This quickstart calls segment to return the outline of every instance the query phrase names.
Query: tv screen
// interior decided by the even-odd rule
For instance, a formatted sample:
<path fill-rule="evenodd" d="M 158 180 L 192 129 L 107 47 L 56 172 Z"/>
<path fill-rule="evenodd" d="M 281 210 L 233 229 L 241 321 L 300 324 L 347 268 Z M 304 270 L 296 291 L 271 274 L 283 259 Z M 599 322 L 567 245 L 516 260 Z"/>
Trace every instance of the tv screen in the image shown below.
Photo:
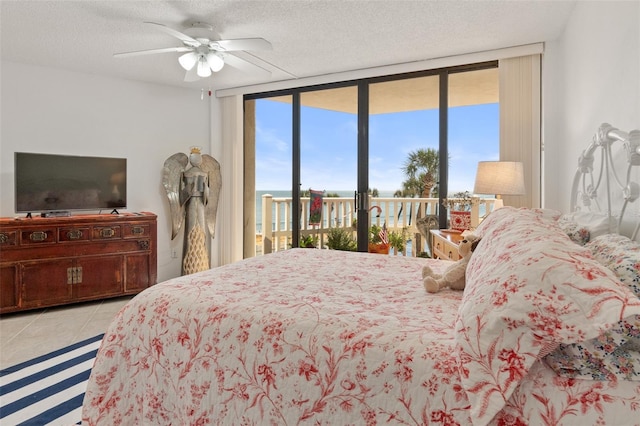
<path fill-rule="evenodd" d="M 15 152 L 15 180 L 16 212 L 21 213 L 84 210 L 116 209 L 126 207 L 127 171 L 126 158 L 95 157 Z"/>

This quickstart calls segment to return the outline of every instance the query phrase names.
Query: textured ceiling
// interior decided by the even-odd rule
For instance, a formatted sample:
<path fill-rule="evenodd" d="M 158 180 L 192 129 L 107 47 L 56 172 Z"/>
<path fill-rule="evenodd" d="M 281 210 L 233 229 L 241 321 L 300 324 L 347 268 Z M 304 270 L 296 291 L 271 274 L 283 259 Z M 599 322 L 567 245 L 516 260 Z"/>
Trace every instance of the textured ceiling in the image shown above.
<path fill-rule="evenodd" d="M 360 0 L 166 1 L 13 1 L 2 0 L 0 4 L 1 56 L 3 60 L 197 89 L 206 88 L 214 90 L 403 63 L 554 40 L 561 35 L 575 1 L 452 1 Z M 189 83 L 183 82 L 184 72 L 177 63 L 177 52 L 115 59 L 113 53 L 178 46 L 182 45 L 178 40 L 148 25 L 144 21 L 158 22 L 181 31 L 188 22 L 200 21 L 212 24 L 216 33 L 223 39 L 262 37 L 273 43 L 272 51 L 241 52 L 237 54 L 273 72 L 270 77 L 241 72 L 229 66 L 209 78 Z"/>

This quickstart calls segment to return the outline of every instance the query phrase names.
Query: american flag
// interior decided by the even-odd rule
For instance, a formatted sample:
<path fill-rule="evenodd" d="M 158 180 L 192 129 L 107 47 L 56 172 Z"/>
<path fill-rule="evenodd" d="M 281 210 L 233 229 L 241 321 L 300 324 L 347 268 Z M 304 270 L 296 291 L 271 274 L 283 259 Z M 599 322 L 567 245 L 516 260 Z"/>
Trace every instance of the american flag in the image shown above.
<path fill-rule="evenodd" d="M 379 233 L 379 236 L 383 244 L 388 244 L 389 242 L 387 229 L 386 224 L 386 222 L 385 222 L 382 227 Z"/>

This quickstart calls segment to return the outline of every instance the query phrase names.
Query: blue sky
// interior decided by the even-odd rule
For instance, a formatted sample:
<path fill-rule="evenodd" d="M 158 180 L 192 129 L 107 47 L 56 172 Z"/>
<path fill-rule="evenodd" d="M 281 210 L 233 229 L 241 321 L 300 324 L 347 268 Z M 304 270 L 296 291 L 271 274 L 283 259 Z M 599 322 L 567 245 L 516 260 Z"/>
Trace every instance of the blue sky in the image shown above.
<path fill-rule="evenodd" d="M 354 191 L 356 187 L 357 171 L 357 116 L 353 114 L 303 107 L 301 115 L 301 177 L 302 189 L 320 189 L 330 191 Z M 405 177 L 401 169 L 410 152 L 422 148 L 438 148 L 438 110 L 428 110 L 374 115 L 370 117 L 369 132 L 369 175 L 370 187 L 392 192 L 400 188 Z M 499 130 L 498 103 L 465 107 L 457 107 L 449 109 L 449 192 L 472 190 L 478 161 L 498 160 Z M 289 190 L 291 186 L 291 104 L 259 99 L 256 103 L 256 190 Z"/>

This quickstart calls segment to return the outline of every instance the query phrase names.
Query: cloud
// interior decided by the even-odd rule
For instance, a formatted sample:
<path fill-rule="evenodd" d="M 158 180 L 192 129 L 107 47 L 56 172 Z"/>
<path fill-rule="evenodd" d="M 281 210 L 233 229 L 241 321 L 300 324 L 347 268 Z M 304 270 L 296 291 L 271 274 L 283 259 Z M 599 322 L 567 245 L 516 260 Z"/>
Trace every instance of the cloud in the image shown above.
<path fill-rule="evenodd" d="M 262 127 L 256 122 L 256 140 L 260 140 L 260 144 L 256 144 L 256 151 L 266 152 L 273 150 L 280 152 L 291 152 L 291 141 L 286 141 L 277 136 L 277 129 L 266 129 Z"/>

